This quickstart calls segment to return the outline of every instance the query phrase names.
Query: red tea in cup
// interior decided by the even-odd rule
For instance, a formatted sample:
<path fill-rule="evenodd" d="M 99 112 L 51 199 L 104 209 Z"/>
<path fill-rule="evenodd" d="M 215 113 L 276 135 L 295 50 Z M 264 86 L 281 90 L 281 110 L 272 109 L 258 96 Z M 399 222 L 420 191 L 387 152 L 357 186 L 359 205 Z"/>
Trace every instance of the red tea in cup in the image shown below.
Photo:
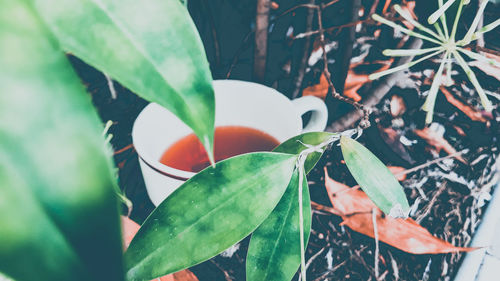
<path fill-rule="evenodd" d="M 222 126 L 215 129 L 214 140 L 214 154 L 216 162 L 241 154 L 262 151 L 270 151 L 276 147 L 279 143 L 274 137 L 264 132 L 252 128 L 240 126 Z M 176 169 L 193 172 L 198 172 L 210 165 L 209 160 L 205 150 L 195 134 L 190 134 L 174 143 L 165 151 L 160 160 L 161 163 Z"/>

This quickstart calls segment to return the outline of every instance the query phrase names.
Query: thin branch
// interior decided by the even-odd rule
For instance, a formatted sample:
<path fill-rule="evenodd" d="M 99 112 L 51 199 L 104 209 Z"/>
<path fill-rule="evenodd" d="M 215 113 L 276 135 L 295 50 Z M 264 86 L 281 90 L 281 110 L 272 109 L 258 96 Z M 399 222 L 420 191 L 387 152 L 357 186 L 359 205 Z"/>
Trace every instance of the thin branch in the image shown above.
<path fill-rule="evenodd" d="M 372 93 L 364 102 L 365 110 L 370 110 L 371 107 L 379 103 L 385 95 L 386 95 L 396 82 L 398 80 L 403 78 L 404 74 L 401 72 L 397 72 L 392 74 L 385 77 L 372 92 Z M 338 119 L 328 127 L 326 131 L 333 132 L 340 132 L 345 130 L 350 127 L 361 118 L 366 117 L 363 112 L 359 112 L 358 110 L 354 110 L 345 115 Z M 419 49 L 423 43 L 421 39 L 415 39 L 409 43 L 409 48 L 415 49 Z M 407 63 L 414 59 L 411 55 L 407 57 L 401 57 L 395 64 L 395 66 L 402 65 Z"/>
<path fill-rule="evenodd" d="M 315 201 L 311 201 L 311 207 L 316 210 L 321 211 L 327 212 L 338 216 L 342 216 L 345 215 L 339 212 L 335 209 L 331 207 L 330 207 L 314 202 Z"/>
<path fill-rule="evenodd" d="M 299 94 L 302 87 L 303 80 L 305 73 L 306 66 L 310 55 L 311 43 L 312 39 L 308 37 L 305 42 L 303 46 L 303 51 L 301 59 L 298 66 L 297 75 L 293 84 L 292 98 L 296 98 Z M 312 25 L 314 17 L 314 13 L 315 9 L 308 9 L 306 20 L 306 27 L 305 32 L 310 32 L 312 29 Z M 314 4 L 315 0 L 309 0 L 310 4 Z"/>
<path fill-rule="evenodd" d="M 244 47 L 248 47 L 247 44 L 247 43 L 251 37 L 252 34 L 254 34 L 254 32 L 252 29 L 251 31 L 247 33 L 240 46 L 236 52 L 234 56 L 231 64 L 228 70 L 226 75 L 226 79 L 229 79 L 231 75 L 232 71 L 236 65 L 241 54 L 246 48 Z"/>
<path fill-rule="evenodd" d="M 270 0 L 258 0 L 257 3 L 256 22 L 255 39 L 254 62 L 254 69 L 253 73 L 256 80 L 260 81 L 264 81 L 265 75 L 267 54 L 268 32 L 269 22 Z"/>
<path fill-rule="evenodd" d="M 345 82 L 347 78 L 349 68 L 352 56 L 354 43 L 356 39 L 356 26 L 352 26 L 345 29 L 339 34 L 339 47 L 336 56 L 334 84 L 337 85 L 336 90 L 341 93 L 344 93 Z M 361 7 L 361 0 L 352 0 L 349 5 L 350 10 L 349 14 L 350 14 L 349 22 L 354 22 L 359 20 L 359 10 Z"/>
<path fill-rule="evenodd" d="M 369 119 L 370 111 L 364 108 L 363 104 L 357 102 L 349 98 L 343 96 L 339 94 L 336 90 L 331 78 L 331 73 L 329 72 L 328 65 L 327 55 L 325 45 L 325 36 L 323 27 L 322 22 L 322 6 L 318 6 L 316 10 L 317 10 L 320 40 L 320 44 L 322 49 L 324 66 L 323 73 L 327 80 L 329 87 L 328 91 L 332 93 L 332 97 L 343 102 L 350 104 L 358 110 L 363 112 L 363 122 L 360 123 L 360 127 L 365 128 L 369 127 L 370 125 Z"/>
<path fill-rule="evenodd" d="M 374 255 L 375 257 L 374 266 L 374 270 L 376 278 L 377 281 L 379 277 L 379 239 L 378 234 L 377 219 L 376 221 L 377 215 L 377 210 L 378 209 L 374 208 L 372 210 L 372 221 L 374 230 L 375 246 L 375 251 Z"/>
<path fill-rule="evenodd" d="M 468 149 L 463 149 L 463 150 L 453 153 L 443 157 L 438 158 L 420 165 L 413 167 L 413 168 L 402 171 L 394 175 L 397 178 L 404 175 L 415 172 L 424 168 L 428 167 L 432 165 L 440 162 L 447 159 L 452 158 L 459 156 L 468 152 Z"/>
<path fill-rule="evenodd" d="M 379 3 L 379 0 L 374 0 L 369 12 L 369 16 L 370 16 L 375 13 Z"/>
<path fill-rule="evenodd" d="M 500 57 L 500 51 L 489 49 L 482 46 L 477 45 L 476 47 L 475 45 L 475 50 L 481 52 L 483 52 L 498 56 Z"/>
<path fill-rule="evenodd" d="M 216 67 L 220 65 L 220 49 L 218 37 L 217 32 L 215 25 L 214 18 L 212 13 L 212 9 L 210 9 L 210 3 L 207 3 L 207 0 L 203 0 L 202 3 L 204 9 L 205 9 L 208 19 L 210 26 L 211 33 L 212 37 L 215 56 Z"/>

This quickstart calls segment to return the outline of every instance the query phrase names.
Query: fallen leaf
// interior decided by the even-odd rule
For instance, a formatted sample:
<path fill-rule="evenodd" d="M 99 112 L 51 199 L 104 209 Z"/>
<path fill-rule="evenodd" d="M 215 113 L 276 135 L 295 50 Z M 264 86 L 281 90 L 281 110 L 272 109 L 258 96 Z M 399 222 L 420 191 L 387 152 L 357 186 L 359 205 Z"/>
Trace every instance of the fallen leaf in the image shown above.
<path fill-rule="evenodd" d="M 385 14 L 387 11 L 391 3 L 391 0 L 385 0 L 385 2 L 382 12 L 382 14 Z"/>
<path fill-rule="evenodd" d="M 453 125 L 453 127 L 457 133 L 461 136 L 465 137 L 466 135 L 466 134 L 463 129 L 456 125 Z"/>
<path fill-rule="evenodd" d="M 324 73 L 320 75 L 320 80 L 319 84 L 314 85 L 306 88 L 303 91 L 302 95 L 305 96 L 315 96 L 320 98 L 325 99 L 326 96 L 328 92 L 329 85 L 326 77 Z"/>
<path fill-rule="evenodd" d="M 397 166 L 388 166 L 388 168 L 391 172 L 396 178 L 399 181 L 404 181 L 406 178 L 406 174 L 400 174 L 405 171 L 407 170 L 403 167 Z"/>
<path fill-rule="evenodd" d="M 414 2 L 416 1 L 407 1 L 406 3 L 402 3 L 401 6 L 402 10 L 403 10 L 409 13 L 411 17 L 417 21 L 418 21 L 418 17 L 416 15 L 414 11 L 416 3 Z M 413 24 L 405 20 L 402 21 L 402 22 L 405 26 L 411 30 L 415 29 L 414 28 Z"/>
<path fill-rule="evenodd" d="M 387 216 L 383 216 L 381 211 L 375 206 L 364 192 L 359 189 L 351 188 L 330 178 L 325 167 L 325 185 L 334 210 L 341 214 L 343 221 L 341 224 L 347 226 L 353 230 L 368 236 L 374 239 L 374 229 L 372 219 L 372 210 L 376 209 L 376 220 L 379 240 L 394 247 L 406 252 L 416 254 L 435 254 L 465 251 L 471 251 L 478 248 L 456 247 L 449 243 L 432 235 L 430 232 L 411 219 L 397 219 Z"/>
<path fill-rule="evenodd" d="M 124 249 L 126 249 L 139 229 L 140 227 L 139 225 L 127 217 L 123 216 L 121 217 L 122 225 L 122 230 L 124 241 Z M 153 281 L 198 281 L 199 281 L 197 277 L 190 271 L 187 269 L 171 274 L 167 275 Z"/>
<path fill-rule="evenodd" d="M 414 133 L 425 141 L 437 151 L 437 153 L 441 152 L 443 149 L 446 153 L 450 154 L 454 154 L 458 152 L 449 143 L 449 142 L 436 132 L 429 129 L 429 127 L 425 127 L 425 128 L 420 130 L 415 128 Z M 453 157 L 467 165 L 467 162 L 459 155 L 457 155 Z"/>
<path fill-rule="evenodd" d="M 366 83 L 372 81 L 368 78 L 368 74 L 355 72 L 357 67 L 363 64 L 367 64 L 369 63 L 355 63 L 350 65 L 347 76 L 345 82 L 343 95 L 352 99 L 358 102 L 363 98 L 356 92 Z M 329 84 L 324 73 L 323 73 L 318 84 L 308 87 L 303 90 L 303 96 L 312 95 L 324 99 L 328 93 Z M 382 64 L 382 65 L 379 69 L 375 70 L 376 72 L 385 70 L 389 68 L 392 62 L 392 59 L 385 61 L 375 61 L 369 64 Z"/>
<path fill-rule="evenodd" d="M 472 120 L 475 121 L 483 122 L 487 122 L 487 120 L 481 113 L 470 106 L 465 104 L 456 98 L 455 98 L 453 94 L 444 87 L 443 86 L 439 88 L 441 89 L 441 90 L 445 96 L 446 100 L 451 104 L 456 107 Z"/>
<path fill-rule="evenodd" d="M 128 247 L 131 242 L 133 238 L 140 228 L 140 225 L 125 216 L 121 216 L 123 240 L 124 246 L 124 250 Z"/>
<path fill-rule="evenodd" d="M 379 130 L 380 134 L 380 135 L 383 140 L 390 148 L 393 151 L 398 155 L 404 160 L 410 164 L 414 164 L 416 162 L 415 161 L 411 156 L 405 146 L 401 143 L 400 138 L 401 140 L 401 135 L 391 127 L 385 128 L 383 128 L 379 123 L 377 126 Z"/>
<path fill-rule="evenodd" d="M 479 68 L 481 71 L 488 75 L 493 77 L 499 81 L 500 81 L 500 68 L 491 65 L 491 64 L 481 61 L 472 61 L 468 63 L 471 66 Z"/>
<path fill-rule="evenodd" d="M 360 74 L 356 73 L 354 67 L 358 65 L 352 64 L 349 69 L 348 72 L 345 83 L 344 90 L 344 96 L 348 97 L 358 102 L 362 99 L 360 95 L 356 92 L 366 83 L 371 81 L 368 77 L 368 74 Z"/>

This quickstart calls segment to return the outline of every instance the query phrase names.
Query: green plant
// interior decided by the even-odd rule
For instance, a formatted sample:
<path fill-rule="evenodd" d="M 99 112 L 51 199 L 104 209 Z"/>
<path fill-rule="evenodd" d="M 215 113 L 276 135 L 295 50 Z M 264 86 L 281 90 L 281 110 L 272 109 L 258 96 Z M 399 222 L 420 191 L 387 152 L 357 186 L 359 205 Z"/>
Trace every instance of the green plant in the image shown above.
<path fill-rule="evenodd" d="M 451 80 L 452 62 L 452 58 L 455 58 L 457 62 L 464 71 L 476 90 L 480 98 L 482 105 L 487 112 L 491 111 L 493 107 L 486 94 L 476 78 L 477 77 L 460 54 L 461 52 L 472 59 L 482 61 L 500 67 L 500 63 L 474 52 L 465 49 L 465 46 L 477 39 L 483 34 L 492 30 L 500 25 L 500 19 L 497 20 L 477 30 L 480 19 L 489 0 L 480 0 L 480 6 L 470 27 L 463 39 L 459 40 L 455 38 L 459 21 L 464 5 L 469 4 L 470 0 L 458 0 L 459 2 L 453 25 L 450 30 L 447 25 L 446 15 L 445 13 L 456 0 L 449 0 L 443 4 L 443 0 L 438 0 L 440 8 L 431 15 L 428 19 L 428 23 L 433 25 L 436 31 L 434 31 L 413 19 L 412 16 L 398 5 L 394 6 L 396 12 L 424 34 L 408 29 L 376 14 L 371 17 L 375 20 L 389 26 L 401 32 L 437 45 L 437 47 L 422 49 L 398 50 L 392 50 L 388 49 L 383 52 L 385 56 L 412 56 L 425 55 L 418 59 L 396 67 L 370 75 L 369 78 L 373 80 L 381 77 L 413 66 L 423 61 L 442 54 L 440 65 L 436 73 L 422 109 L 427 112 L 426 123 L 432 122 L 436 98 L 441 84 L 449 85 Z M 446 67 L 446 78 L 443 82 L 443 72 Z M 440 19 L 441 25 L 437 22 Z"/>
<path fill-rule="evenodd" d="M 246 154 L 231 158 L 205 169 L 189 180 L 157 207 L 142 226 L 126 253 L 122 255 L 117 196 L 120 192 L 116 183 L 110 152 L 102 137 L 102 125 L 88 97 L 62 51 L 69 52 L 109 75 L 147 100 L 158 103 L 169 109 L 192 128 L 212 156 L 214 121 L 214 99 L 210 73 L 201 42 L 185 8 L 178 0 L 121 1 L 103 0 L 0 0 L 0 213 L 0 271 L 17 280 L 147 280 L 194 265 L 215 255 L 252 233 L 247 269 L 249 280 L 290 280 L 301 262 L 303 277 L 305 281 L 304 249 L 309 235 L 311 220 L 306 174 L 313 168 L 327 146 L 339 140 L 349 170 L 374 202 L 387 214 L 406 217 L 409 207 L 401 187 L 386 167 L 359 143 L 349 138 L 355 132 L 333 133 L 310 133 L 297 136 L 283 143 L 272 152 Z"/>

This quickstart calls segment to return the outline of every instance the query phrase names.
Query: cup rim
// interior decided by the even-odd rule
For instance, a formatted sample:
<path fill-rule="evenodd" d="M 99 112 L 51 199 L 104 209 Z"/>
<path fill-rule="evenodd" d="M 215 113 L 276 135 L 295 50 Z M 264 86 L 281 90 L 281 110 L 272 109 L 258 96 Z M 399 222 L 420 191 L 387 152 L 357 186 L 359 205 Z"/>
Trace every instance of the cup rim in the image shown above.
<path fill-rule="evenodd" d="M 137 145 L 136 141 L 138 140 L 137 134 L 138 134 L 136 125 L 141 116 L 146 114 L 150 107 L 160 106 L 159 104 L 151 102 L 147 105 L 139 114 L 134 122 L 132 133 L 132 139 L 134 147 L 138 154 L 139 160 L 155 171 L 165 176 L 184 181 L 187 180 L 196 174 L 196 173 L 188 171 L 177 169 L 162 163 L 157 159 L 153 159 L 152 155 L 144 150 L 143 146 Z"/>
<path fill-rule="evenodd" d="M 156 103 L 152 102 L 145 106 L 141 111 L 136 118 L 133 125 L 132 132 L 132 142 L 134 147 L 137 152 L 139 160 L 155 171 L 165 176 L 179 180 L 185 181 L 197 174 L 196 173 L 184 170 L 177 169 L 162 163 L 157 159 L 153 159 L 152 155 L 144 150 L 143 146 L 137 145 L 138 136 L 137 138 L 138 130 L 138 120 L 144 118 L 143 115 L 147 114 L 147 113 L 151 107 L 162 106 Z M 255 82 L 238 80 L 232 79 L 224 79 L 220 80 L 214 80 L 213 82 L 218 84 L 221 83 L 232 83 L 245 84 L 249 85 L 253 87 L 259 87 L 268 91 L 272 91 L 282 97 L 284 102 L 287 102 L 291 104 L 291 100 L 279 92 L 275 89 Z M 271 135 L 273 134 L 269 132 L 265 132 Z M 300 122 L 302 120 L 299 118 Z"/>

